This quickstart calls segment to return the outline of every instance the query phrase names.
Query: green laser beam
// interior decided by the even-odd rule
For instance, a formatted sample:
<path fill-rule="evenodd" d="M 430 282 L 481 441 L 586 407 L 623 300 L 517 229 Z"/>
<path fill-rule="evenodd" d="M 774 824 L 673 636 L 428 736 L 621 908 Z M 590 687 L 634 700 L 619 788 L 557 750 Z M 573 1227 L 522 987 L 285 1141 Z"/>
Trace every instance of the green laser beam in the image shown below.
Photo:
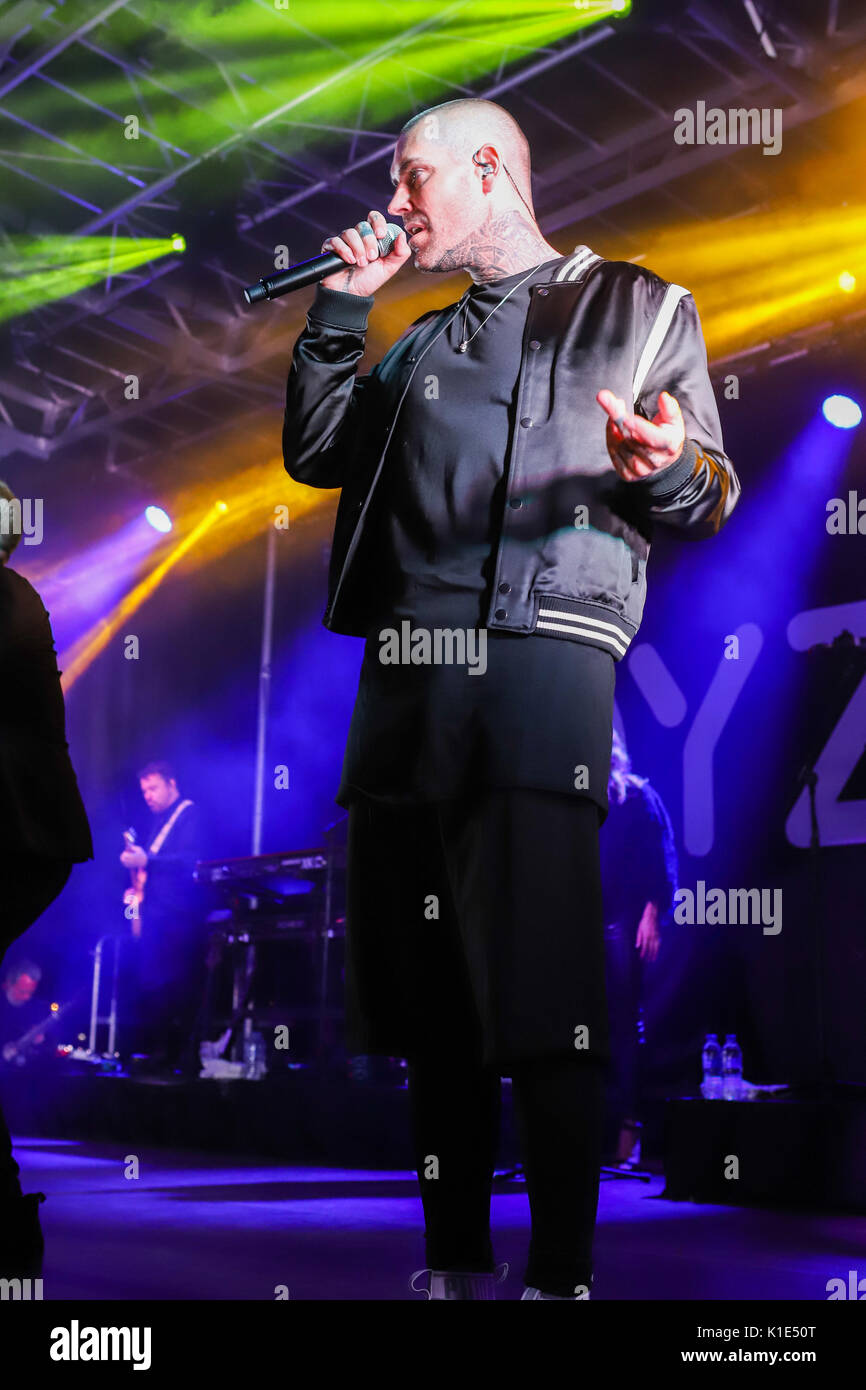
<path fill-rule="evenodd" d="M 6 321 L 47 303 L 71 296 L 97 283 L 178 251 L 177 238 L 142 239 L 95 236 L 91 238 L 71 239 L 67 237 L 24 238 L 12 237 L 0 247 L 0 321 Z"/>

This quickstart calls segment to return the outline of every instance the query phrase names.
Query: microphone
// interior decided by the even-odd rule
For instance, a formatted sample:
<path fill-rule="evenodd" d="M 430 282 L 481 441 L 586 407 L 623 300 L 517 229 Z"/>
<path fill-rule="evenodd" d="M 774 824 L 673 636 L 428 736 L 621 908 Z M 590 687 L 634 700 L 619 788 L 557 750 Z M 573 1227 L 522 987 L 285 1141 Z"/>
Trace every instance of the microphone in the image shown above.
<path fill-rule="evenodd" d="M 325 252 L 268 277 L 264 277 L 254 284 L 244 288 L 243 295 L 249 305 L 272 299 L 305 287 L 347 267 L 347 263 L 334 252 Z M 395 243 L 402 229 L 392 223 L 388 223 L 385 237 L 377 239 L 380 256 L 386 257 Z"/>

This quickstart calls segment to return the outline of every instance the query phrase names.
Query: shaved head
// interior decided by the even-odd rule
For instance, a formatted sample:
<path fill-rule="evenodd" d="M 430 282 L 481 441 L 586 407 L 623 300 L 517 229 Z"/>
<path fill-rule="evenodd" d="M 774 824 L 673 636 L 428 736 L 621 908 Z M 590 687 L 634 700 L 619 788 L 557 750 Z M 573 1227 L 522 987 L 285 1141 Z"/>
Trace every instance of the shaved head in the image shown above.
<path fill-rule="evenodd" d="M 537 225 L 532 202 L 529 142 L 515 119 L 497 103 L 475 98 L 453 100 L 421 112 L 407 121 L 398 138 L 390 168 L 395 191 L 387 211 L 402 218 L 416 270 L 438 272 L 465 270 L 477 281 L 495 281 L 559 255 L 545 240 Z"/>
<path fill-rule="evenodd" d="M 531 183 L 531 162 L 529 144 L 517 121 L 502 107 L 486 99 L 457 99 L 426 110 L 411 118 L 402 128 L 401 139 L 415 129 L 425 141 L 433 145 L 439 144 L 457 158 L 471 158 L 483 145 L 495 146 L 527 205 L 532 209 Z"/>

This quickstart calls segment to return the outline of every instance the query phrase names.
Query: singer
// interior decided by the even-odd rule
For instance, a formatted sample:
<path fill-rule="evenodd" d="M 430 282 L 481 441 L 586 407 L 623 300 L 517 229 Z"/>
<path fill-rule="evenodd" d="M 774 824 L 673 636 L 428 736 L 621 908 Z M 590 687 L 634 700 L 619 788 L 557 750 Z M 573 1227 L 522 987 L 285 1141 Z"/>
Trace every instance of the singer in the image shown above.
<path fill-rule="evenodd" d="M 319 285 L 290 363 L 283 442 L 284 465 L 293 480 L 340 489 L 324 625 L 367 640 L 337 801 L 349 809 L 347 1023 L 352 1050 L 407 1058 L 413 1147 L 423 1203 L 430 1298 L 493 1298 L 497 1276 L 489 1220 L 502 1076 L 510 1077 L 533 1221 L 523 1298 L 589 1298 L 602 1140 L 603 1082 L 610 1056 L 598 828 L 607 815 L 615 673 L 642 621 L 650 540 L 656 523 L 687 538 L 712 537 L 731 516 L 741 488 L 724 450 L 697 310 L 690 294 L 639 265 L 609 261 L 582 244 L 566 256 L 545 240 L 534 217 L 528 142 L 514 119 L 495 103 L 467 98 L 435 107 L 409 120 L 395 145 L 389 213 L 405 227 L 385 257 L 376 246 L 387 225 L 380 211 L 325 242 L 346 264 Z M 418 318 L 365 377 L 355 376 L 376 291 L 410 259 L 420 272 L 465 272 L 472 282 L 459 301 Z M 381 633 L 408 619 L 413 628 L 487 632 L 487 667 L 482 677 L 457 664 L 382 664 Z"/>

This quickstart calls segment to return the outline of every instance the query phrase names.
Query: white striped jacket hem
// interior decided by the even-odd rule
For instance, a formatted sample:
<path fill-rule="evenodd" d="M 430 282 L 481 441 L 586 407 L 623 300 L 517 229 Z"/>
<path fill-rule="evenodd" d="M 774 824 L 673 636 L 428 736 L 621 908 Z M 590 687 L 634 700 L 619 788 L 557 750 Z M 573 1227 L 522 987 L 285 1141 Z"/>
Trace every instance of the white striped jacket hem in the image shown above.
<path fill-rule="evenodd" d="M 539 605 L 535 631 L 542 635 L 580 641 L 607 651 L 618 661 L 625 655 L 637 629 L 614 612 L 599 605 L 568 599 L 541 596 Z"/>

